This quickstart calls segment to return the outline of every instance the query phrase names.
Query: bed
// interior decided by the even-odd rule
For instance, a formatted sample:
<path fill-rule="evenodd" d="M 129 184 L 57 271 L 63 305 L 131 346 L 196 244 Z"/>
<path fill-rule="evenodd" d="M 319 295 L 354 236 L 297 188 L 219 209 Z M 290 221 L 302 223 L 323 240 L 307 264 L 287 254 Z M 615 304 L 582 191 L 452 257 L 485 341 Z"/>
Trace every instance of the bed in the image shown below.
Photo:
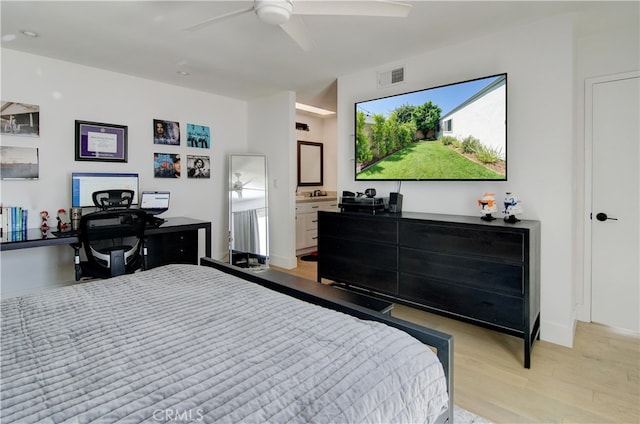
<path fill-rule="evenodd" d="M 2 300 L 1 391 L 1 419 L 2 423 L 117 422 L 289 423 L 434 422 L 452 421 L 451 337 L 380 314 L 306 289 L 279 283 L 210 259 L 201 265 L 169 265 L 138 273 Z M 414 337 L 436 344 L 438 356 Z"/>

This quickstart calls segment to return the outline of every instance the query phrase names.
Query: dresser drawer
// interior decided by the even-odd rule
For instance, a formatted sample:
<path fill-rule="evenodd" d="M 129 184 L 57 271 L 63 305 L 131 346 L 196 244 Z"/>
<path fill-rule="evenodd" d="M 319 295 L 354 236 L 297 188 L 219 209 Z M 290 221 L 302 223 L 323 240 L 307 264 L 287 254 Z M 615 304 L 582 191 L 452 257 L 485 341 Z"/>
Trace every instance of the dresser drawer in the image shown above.
<path fill-rule="evenodd" d="M 399 295 L 403 298 L 416 301 L 422 305 L 436 309 L 441 312 L 445 312 L 481 321 L 513 330 L 522 331 L 524 323 L 523 307 L 524 303 L 522 298 L 490 292 L 452 284 L 444 284 L 426 277 L 422 277 L 400 273 Z"/>
<path fill-rule="evenodd" d="M 301 202 L 297 203 L 296 204 L 296 213 L 298 214 L 316 212 L 321 209 L 321 206 L 317 203 L 319 202 L 305 202 L 299 203 Z"/>
<path fill-rule="evenodd" d="M 296 202 L 296 213 L 305 213 L 316 212 L 320 210 L 331 211 L 338 211 L 338 204 L 336 200 L 331 201 L 326 201 L 304 202 Z"/>
<path fill-rule="evenodd" d="M 305 243 L 307 247 L 316 246 L 317 246 L 317 237 L 318 239 L 317 233 L 317 229 L 312 229 L 310 230 L 306 230 L 305 233 Z"/>
<path fill-rule="evenodd" d="M 357 240 L 382 243 L 396 244 L 398 235 L 397 226 L 397 221 L 394 219 L 374 219 L 364 214 L 351 216 L 338 213 L 319 212 L 319 233 L 323 236 L 331 236 L 349 240 Z"/>
<path fill-rule="evenodd" d="M 318 265 L 318 274 L 328 279 L 351 284 L 390 294 L 397 294 L 397 246 L 383 245 L 374 243 L 337 239 L 323 236 L 319 240 L 318 250 L 320 259 Z"/>
<path fill-rule="evenodd" d="M 336 258 L 349 258 L 354 268 L 365 266 L 382 269 L 397 269 L 398 263 L 397 247 L 393 245 L 388 245 L 369 242 L 339 239 L 331 237 L 327 237 L 323 235 L 319 240 L 320 244 L 319 247 L 323 255 L 323 259 Z"/>
<path fill-rule="evenodd" d="M 318 218 L 317 213 L 307 213 L 299 216 L 299 217 L 303 218 L 306 230 L 317 230 L 318 224 Z"/>
<path fill-rule="evenodd" d="M 152 268 L 167 264 L 179 263 L 194 264 L 198 264 L 198 230 L 184 231 L 169 233 L 148 235 L 146 244 L 148 252 L 147 259 L 147 267 Z"/>
<path fill-rule="evenodd" d="M 326 211 L 331 211 L 335 212 L 339 211 L 339 208 L 337 200 L 333 200 L 331 201 L 327 201 L 319 202 L 319 206 L 320 206 L 319 210 Z"/>
<path fill-rule="evenodd" d="M 163 235 L 163 254 L 166 263 L 184 263 L 197 264 L 198 258 L 197 259 L 198 254 L 197 250 L 198 246 L 197 241 L 197 231 L 191 231 L 189 232 L 181 232 L 171 233 Z"/>
<path fill-rule="evenodd" d="M 431 223 L 423 223 L 415 221 L 402 221 L 399 226 L 399 239 L 402 246 L 445 253 L 486 257 L 515 262 L 523 262 L 525 257 L 524 246 L 524 236 L 521 232 L 499 231 L 492 229 L 485 229 L 453 225 L 442 225 Z"/>
<path fill-rule="evenodd" d="M 496 262 L 481 259 L 423 251 L 401 247 L 399 258 L 399 269 L 401 273 L 407 273 L 479 289 L 519 296 L 524 295 L 523 278 L 523 266 L 519 264 Z"/>

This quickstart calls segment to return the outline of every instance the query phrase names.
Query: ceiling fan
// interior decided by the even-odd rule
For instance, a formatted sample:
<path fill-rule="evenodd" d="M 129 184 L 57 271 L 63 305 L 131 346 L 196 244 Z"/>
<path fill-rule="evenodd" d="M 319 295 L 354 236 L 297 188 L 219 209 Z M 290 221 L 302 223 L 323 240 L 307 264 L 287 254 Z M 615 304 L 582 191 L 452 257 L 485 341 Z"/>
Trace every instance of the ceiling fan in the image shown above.
<path fill-rule="evenodd" d="M 243 191 L 244 190 L 251 190 L 264 191 L 260 189 L 249 188 L 245 188 L 245 187 L 248 183 L 252 181 L 252 177 L 246 181 L 241 181 L 241 176 L 243 175 L 239 172 L 234 173 L 236 180 L 237 181 L 233 181 L 231 189 L 237 194 L 238 198 L 242 199 Z"/>
<path fill-rule="evenodd" d="M 333 1 L 303 0 L 254 0 L 252 7 L 240 9 L 235 11 L 207 19 L 184 29 L 188 31 L 195 31 L 225 19 L 251 12 L 255 13 L 260 21 L 273 25 L 279 25 L 305 52 L 313 48 L 313 43 L 308 34 L 300 15 L 367 16 L 390 17 L 407 17 L 412 5 L 385 0 Z"/>

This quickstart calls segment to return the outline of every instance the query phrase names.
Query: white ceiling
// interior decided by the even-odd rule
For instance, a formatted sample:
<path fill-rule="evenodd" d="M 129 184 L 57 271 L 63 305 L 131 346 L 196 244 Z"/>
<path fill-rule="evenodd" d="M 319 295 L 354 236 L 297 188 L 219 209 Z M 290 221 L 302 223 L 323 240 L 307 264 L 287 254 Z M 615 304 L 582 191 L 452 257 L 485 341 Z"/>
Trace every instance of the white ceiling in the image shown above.
<path fill-rule="evenodd" d="M 577 11 L 578 21 L 577 31 L 597 31 L 638 20 L 638 2 L 524 1 L 402 1 L 412 5 L 408 18 L 336 16 L 307 16 L 301 17 L 315 46 L 305 53 L 280 27 L 262 23 L 253 12 L 222 20 L 193 32 L 184 29 L 209 18 L 252 6 L 252 1 L 15 1 L 1 0 L 0 4 L 2 47 L 21 51 L 245 100 L 287 90 L 296 91 L 298 101 L 335 110 L 336 78 L 363 69 L 373 68 L 468 39 L 558 14 Z M 36 32 L 39 36 L 35 38 L 21 34 L 25 30 Z M 179 75 L 178 71 L 186 71 L 190 75 Z"/>

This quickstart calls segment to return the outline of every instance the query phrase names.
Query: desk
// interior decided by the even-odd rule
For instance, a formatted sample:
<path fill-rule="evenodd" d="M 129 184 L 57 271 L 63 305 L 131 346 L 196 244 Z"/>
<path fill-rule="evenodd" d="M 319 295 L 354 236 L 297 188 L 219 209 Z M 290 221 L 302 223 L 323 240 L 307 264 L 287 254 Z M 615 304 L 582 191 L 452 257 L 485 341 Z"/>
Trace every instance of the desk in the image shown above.
<path fill-rule="evenodd" d="M 167 263 L 198 263 L 198 229 L 205 229 L 205 256 L 211 257 L 211 222 L 184 217 L 175 217 L 167 218 L 165 222 L 158 227 L 148 228 L 144 231 L 147 237 L 148 255 L 148 263 L 150 268 Z M 3 235 L 0 250 L 4 251 L 31 248 L 70 244 L 80 242 L 77 236 L 56 237 L 50 229 L 44 238 L 40 228 L 26 230 L 19 234 L 14 234 L 9 237 Z"/>

